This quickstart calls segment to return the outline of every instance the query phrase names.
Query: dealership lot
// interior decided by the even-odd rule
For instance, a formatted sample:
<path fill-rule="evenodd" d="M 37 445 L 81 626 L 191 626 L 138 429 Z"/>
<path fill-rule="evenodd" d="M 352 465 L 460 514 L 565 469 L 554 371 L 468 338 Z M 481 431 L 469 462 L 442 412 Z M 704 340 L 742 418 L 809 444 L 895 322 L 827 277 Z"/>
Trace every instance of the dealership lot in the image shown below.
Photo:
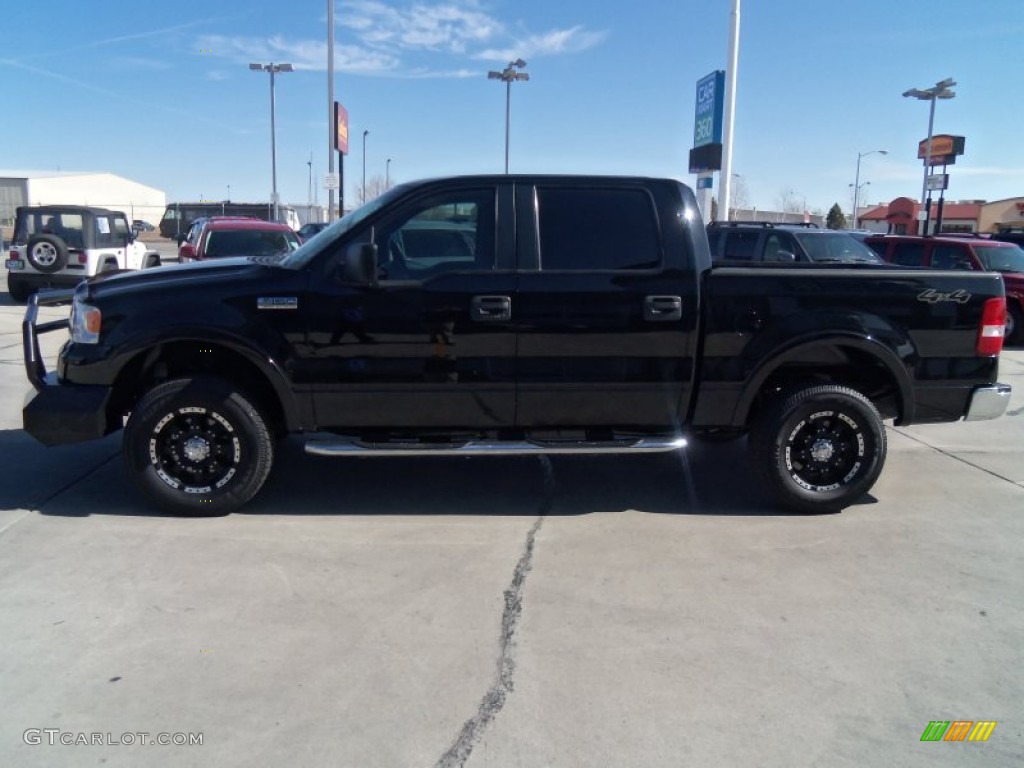
<path fill-rule="evenodd" d="M 890 459 L 872 497 L 838 515 L 803 517 L 772 510 L 753 486 L 740 443 L 694 447 L 681 457 L 330 460 L 303 456 L 300 442 L 289 439 L 265 491 L 239 514 L 208 520 L 173 519 L 148 511 L 127 484 L 116 435 L 95 443 L 46 450 L 20 431 L 20 408 L 28 386 L 22 365 L 19 307 L 2 290 L 0 306 L 0 632 L 5 652 L 0 667 L 0 765 L 350 765 L 354 766 L 1009 765 L 1024 760 L 1024 677 L 1019 658 L 1024 626 L 1024 549 L 1024 351 L 1005 352 L 1000 379 L 1016 388 L 1007 415 L 998 421 L 889 429 Z M 69 734 L 202 733 L 203 744 L 190 746 L 25 744 L 26 729 L 55 729 Z M 990 720 L 999 723 L 986 743 L 921 743 L 924 728 L 933 720 Z M 50 361 L 62 334 L 45 338 Z"/>

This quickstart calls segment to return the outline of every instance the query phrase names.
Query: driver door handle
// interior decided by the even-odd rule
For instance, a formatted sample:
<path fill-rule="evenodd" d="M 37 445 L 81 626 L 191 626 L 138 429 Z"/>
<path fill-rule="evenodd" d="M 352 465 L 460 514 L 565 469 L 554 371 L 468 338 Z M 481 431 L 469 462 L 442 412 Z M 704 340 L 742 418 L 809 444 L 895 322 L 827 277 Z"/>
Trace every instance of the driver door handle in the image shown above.
<path fill-rule="evenodd" d="M 471 301 L 471 318 L 476 321 L 485 322 L 494 322 L 507 321 L 511 319 L 511 298 L 507 296 L 474 296 Z"/>
<path fill-rule="evenodd" d="M 644 306 L 644 320 L 652 322 L 670 322 L 680 320 L 682 316 L 682 301 L 680 296 L 658 295 L 650 295 L 645 297 Z"/>

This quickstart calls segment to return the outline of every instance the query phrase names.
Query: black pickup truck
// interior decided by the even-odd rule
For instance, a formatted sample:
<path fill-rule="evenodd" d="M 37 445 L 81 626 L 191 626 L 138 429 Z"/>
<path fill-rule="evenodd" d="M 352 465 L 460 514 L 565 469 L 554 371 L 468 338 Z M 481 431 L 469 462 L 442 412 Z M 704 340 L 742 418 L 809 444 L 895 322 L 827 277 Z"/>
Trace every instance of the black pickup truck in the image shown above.
<path fill-rule="evenodd" d="M 689 436 L 750 434 L 749 447 L 765 491 L 787 507 L 806 512 L 839 510 L 865 494 L 877 479 L 886 457 L 885 418 L 903 424 L 996 418 L 1006 409 L 1011 388 L 996 382 L 1006 308 L 1000 275 L 908 270 L 864 264 L 786 264 L 713 268 L 704 228 L 691 189 L 673 180 L 600 177 L 500 176 L 448 178 L 401 185 L 340 220 L 283 259 L 233 259 L 95 278 L 70 291 L 31 300 L 23 327 L 27 374 L 36 391 L 23 408 L 25 430 L 48 446 L 96 438 L 122 428 L 127 471 L 148 497 L 164 508 L 187 514 L 223 513 L 252 499 L 270 472 L 278 438 L 305 432 L 307 453 L 340 457 L 645 452 L 680 450 Z M 71 325 L 55 371 L 48 374 L 39 352 L 38 334 Z M 37 305 L 71 300 L 70 320 L 37 324 Z"/>

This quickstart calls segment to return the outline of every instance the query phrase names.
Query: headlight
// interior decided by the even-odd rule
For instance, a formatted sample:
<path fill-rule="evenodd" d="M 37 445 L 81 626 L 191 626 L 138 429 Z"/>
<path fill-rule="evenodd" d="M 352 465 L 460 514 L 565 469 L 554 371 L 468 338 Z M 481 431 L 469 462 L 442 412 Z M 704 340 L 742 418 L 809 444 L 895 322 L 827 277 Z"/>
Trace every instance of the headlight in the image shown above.
<path fill-rule="evenodd" d="M 101 325 L 101 312 L 97 307 L 87 304 L 76 297 L 73 302 L 71 316 L 71 337 L 74 342 L 85 344 L 98 344 Z"/>

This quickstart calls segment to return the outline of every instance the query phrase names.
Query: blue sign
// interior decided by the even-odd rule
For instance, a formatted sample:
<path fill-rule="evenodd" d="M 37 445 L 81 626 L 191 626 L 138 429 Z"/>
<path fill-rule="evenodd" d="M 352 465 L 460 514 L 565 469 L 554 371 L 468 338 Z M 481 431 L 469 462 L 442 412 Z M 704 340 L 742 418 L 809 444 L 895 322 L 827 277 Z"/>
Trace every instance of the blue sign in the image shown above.
<path fill-rule="evenodd" d="M 697 185 L 696 185 L 698 189 L 709 189 L 713 188 L 713 176 L 702 176 L 697 178 Z"/>
<path fill-rule="evenodd" d="M 694 133 L 694 147 L 702 146 L 706 144 L 722 142 L 722 127 L 724 107 L 725 72 L 720 70 L 711 73 L 697 82 Z"/>

